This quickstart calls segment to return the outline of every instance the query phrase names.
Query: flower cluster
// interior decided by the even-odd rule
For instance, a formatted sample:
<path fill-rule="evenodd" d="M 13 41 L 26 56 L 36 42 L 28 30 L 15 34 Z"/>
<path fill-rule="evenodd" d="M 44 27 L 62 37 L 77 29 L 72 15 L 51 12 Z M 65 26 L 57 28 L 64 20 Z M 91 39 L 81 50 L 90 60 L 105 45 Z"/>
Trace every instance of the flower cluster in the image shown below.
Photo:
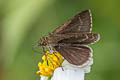
<path fill-rule="evenodd" d="M 39 62 L 38 65 L 39 71 L 37 71 L 37 74 L 40 75 L 41 79 L 39 80 L 84 80 L 84 78 L 85 74 L 90 72 L 91 65 L 93 64 L 93 60 L 91 57 L 91 59 L 88 64 L 87 64 L 83 66 L 82 67 L 71 64 L 66 60 L 64 59 L 63 58 L 60 54 L 61 53 L 55 52 L 50 53 L 49 51 L 48 51 L 44 53 L 46 54 L 42 56 L 42 58 L 43 62 Z"/>
<path fill-rule="evenodd" d="M 38 65 L 39 71 L 36 73 L 39 74 L 40 76 L 44 76 L 51 77 L 53 74 L 55 69 L 59 67 L 61 67 L 63 61 L 63 57 L 57 52 L 50 53 L 47 51 L 46 50 L 45 55 L 42 56 L 42 58 L 43 62 L 39 62 Z"/>

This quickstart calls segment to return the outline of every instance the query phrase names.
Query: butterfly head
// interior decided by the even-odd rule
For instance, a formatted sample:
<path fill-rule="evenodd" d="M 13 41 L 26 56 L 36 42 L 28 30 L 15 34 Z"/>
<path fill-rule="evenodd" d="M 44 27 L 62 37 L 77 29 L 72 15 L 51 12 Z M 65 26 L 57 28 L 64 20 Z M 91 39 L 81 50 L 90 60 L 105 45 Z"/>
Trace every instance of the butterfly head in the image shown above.
<path fill-rule="evenodd" d="M 44 37 L 40 38 L 39 43 L 38 41 L 38 46 L 47 46 L 48 44 L 48 37 Z"/>

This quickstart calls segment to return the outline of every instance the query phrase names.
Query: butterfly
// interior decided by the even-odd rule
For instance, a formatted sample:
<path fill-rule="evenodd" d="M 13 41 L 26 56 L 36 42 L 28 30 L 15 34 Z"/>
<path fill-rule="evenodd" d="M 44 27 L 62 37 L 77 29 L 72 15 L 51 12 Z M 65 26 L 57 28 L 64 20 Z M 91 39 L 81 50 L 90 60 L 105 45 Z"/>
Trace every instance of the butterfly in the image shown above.
<path fill-rule="evenodd" d="M 92 18 L 90 10 L 85 10 L 83 11 L 82 11 L 76 15 L 71 18 L 63 24 L 60 26 L 47 36 L 40 38 L 39 43 L 38 41 L 38 46 L 43 46 L 41 47 L 45 48 L 47 47 L 50 51 L 53 50 L 58 52 L 70 63 L 74 65 L 80 66 L 84 65 L 90 61 L 92 57 L 92 49 L 87 45 L 89 44 L 93 44 L 97 42 L 100 38 L 100 35 L 98 34 L 92 33 Z"/>

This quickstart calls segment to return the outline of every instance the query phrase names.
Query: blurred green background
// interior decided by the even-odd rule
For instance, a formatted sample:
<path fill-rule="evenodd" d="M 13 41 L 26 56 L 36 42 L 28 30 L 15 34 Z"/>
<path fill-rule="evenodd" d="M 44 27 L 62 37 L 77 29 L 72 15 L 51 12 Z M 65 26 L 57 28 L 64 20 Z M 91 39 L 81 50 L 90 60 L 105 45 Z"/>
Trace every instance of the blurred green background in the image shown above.
<path fill-rule="evenodd" d="M 60 25 L 77 13 L 78 13 L 83 10 L 90 9 L 91 9 L 93 17 L 93 32 L 100 33 L 101 37 L 101 39 L 97 44 L 91 45 L 89 45 L 93 48 L 94 52 L 94 62 L 91 73 L 87 74 L 86 79 L 87 80 L 119 80 L 120 78 L 120 25 L 120 1 L 118 0 L 0 0 L 0 80 L 39 80 L 39 75 L 35 74 L 38 69 L 37 64 L 40 60 L 40 58 L 41 54 L 37 53 L 36 53 L 32 50 L 32 46 L 34 46 L 42 36 L 46 35 Z"/>

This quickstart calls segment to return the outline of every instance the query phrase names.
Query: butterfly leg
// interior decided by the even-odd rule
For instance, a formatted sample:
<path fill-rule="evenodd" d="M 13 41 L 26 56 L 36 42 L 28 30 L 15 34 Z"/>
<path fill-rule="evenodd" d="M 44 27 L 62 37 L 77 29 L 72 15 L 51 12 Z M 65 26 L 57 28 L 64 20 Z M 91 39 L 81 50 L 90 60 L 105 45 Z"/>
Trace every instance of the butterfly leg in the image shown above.
<path fill-rule="evenodd" d="M 47 60 L 47 56 L 48 56 L 46 47 L 44 46 L 42 46 L 45 57 L 45 60 Z"/>
<path fill-rule="evenodd" d="M 48 45 L 47 47 L 49 51 L 49 53 L 53 53 L 55 51 L 51 45 Z"/>
<path fill-rule="evenodd" d="M 54 68 L 54 65 L 50 59 L 48 55 L 50 53 L 47 53 L 47 50 L 45 46 L 42 46 L 45 57 L 45 60 L 47 60 L 47 64 L 49 67 L 49 64 L 48 59 L 53 66 Z"/>
<path fill-rule="evenodd" d="M 53 67 L 54 67 L 54 65 L 48 56 L 47 57 L 48 61 L 49 60 Z M 48 65 L 49 65 L 49 64 L 48 63 Z"/>
<path fill-rule="evenodd" d="M 60 59 L 55 53 L 54 51 L 53 53 L 59 61 L 59 66 L 61 64 L 60 61 Z"/>
<path fill-rule="evenodd" d="M 63 71 L 64 71 L 63 67 L 60 62 L 60 59 L 55 53 L 54 51 L 53 53 L 59 61 L 59 63 L 58 63 L 61 67 Z"/>

